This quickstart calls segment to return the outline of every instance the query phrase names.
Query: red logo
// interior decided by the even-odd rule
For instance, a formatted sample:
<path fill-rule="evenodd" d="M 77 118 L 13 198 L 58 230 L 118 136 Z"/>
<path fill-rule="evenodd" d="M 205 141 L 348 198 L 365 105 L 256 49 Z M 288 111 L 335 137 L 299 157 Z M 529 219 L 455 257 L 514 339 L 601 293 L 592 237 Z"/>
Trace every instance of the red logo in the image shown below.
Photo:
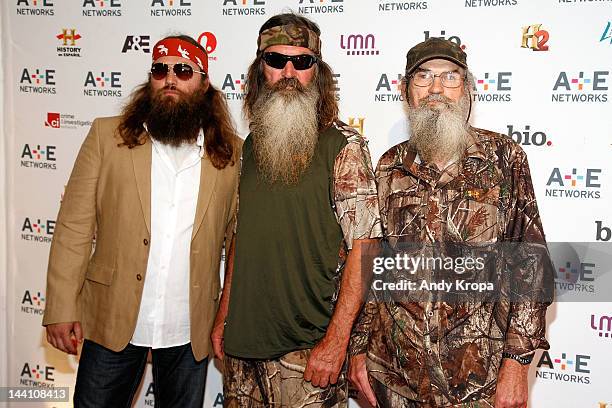
<path fill-rule="evenodd" d="M 198 37 L 198 41 L 204 48 L 209 56 L 209 59 L 216 60 L 216 57 L 210 57 L 210 56 L 215 50 L 217 46 L 217 40 L 214 34 L 210 32 L 204 32 Z"/>
<path fill-rule="evenodd" d="M 47 119 L 45 122 L 45 127 L 58 128 L 60 128 L 60 113 L 47 113 Z"/>
<path fill-rule="evenodd" d="M 56 36 L 56 38 L 63 41 L 63 45 L 66 46 L 75 46 L 77 40 L 82 39 L 81 35 L 76 33 L 76 29 L 72 28 L 73 29 L 68 29 L 64 28 L 61 33 Z"/>

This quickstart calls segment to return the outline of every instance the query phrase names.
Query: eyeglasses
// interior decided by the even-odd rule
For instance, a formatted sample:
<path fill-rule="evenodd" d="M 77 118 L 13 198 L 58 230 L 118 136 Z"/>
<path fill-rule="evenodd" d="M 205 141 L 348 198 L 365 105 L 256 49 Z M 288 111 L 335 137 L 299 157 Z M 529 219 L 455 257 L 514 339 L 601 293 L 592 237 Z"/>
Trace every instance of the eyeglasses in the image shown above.
<path fill-rule="evenodd" d="M 289 60 L 293 65 L 296 70 L 303 70 L 308 69 L 314 65 L 317 61 L 317 58 L 313 55 L 307 54 L 295 55 L 291 56 L 278 53 L 274 52 L 264 52 L 263 56 L 263 60 L 271 67 L 277 69 L 283 69 Z"/>
<path fill-rule="evenodd" d="M 416 72 L 411 75 L 413 84 L 419 87 L 425 87 L 430 86 L 433 82 L 435 77 L 440 77 L 442 86 L 449 88 L 456 88 L 460 86 L 465 76 L 456 71 L 449 71 L 443 72 L 439 74 L 434 74 L 432 71 L 422 70 Z"/>
<path fill-rule="evenodd" d="M 162 80 L 167 76 L 169 72 L 169 68 L 172 67 L 172 69 L 177 78 L 183 81 L 191 79 L 194 73 L 198 73 L 207 76 L 206 72 L 194 70 L 191 66 L 185 63 L 169 64 L 159 62 L 152 64 L 150 72 L 152 77 L 156 80 Z"/>

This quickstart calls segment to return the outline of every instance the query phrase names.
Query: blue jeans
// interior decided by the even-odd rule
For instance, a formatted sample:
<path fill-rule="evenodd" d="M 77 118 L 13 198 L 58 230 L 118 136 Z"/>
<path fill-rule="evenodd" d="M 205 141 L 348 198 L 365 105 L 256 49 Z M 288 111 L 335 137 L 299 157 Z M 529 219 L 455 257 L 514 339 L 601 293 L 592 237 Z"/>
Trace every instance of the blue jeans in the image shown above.
<path fill-rule="evenodd" d="M 74 408 L 106 407 L 113 408 L 130 407 L 144 372 L 149 348 L 128 344 L 125 349 L 119 352 L 112 351 L 92 341 L 85 340 L 78 368 L 74 399 Z M 190 342 L 186 345 L 152 350 L 155 407 L 162 408 L 178 407 L 185 408 L 202 408 L 207 370 L 207 359 L 197 362 L 193 355 Z"/>

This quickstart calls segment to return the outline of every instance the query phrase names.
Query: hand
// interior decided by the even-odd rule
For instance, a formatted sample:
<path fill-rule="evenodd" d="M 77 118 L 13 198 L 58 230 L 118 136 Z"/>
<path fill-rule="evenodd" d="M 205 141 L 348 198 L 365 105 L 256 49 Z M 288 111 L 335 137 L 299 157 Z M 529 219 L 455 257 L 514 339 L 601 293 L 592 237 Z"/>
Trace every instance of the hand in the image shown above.
<path fill-rule="evenodd" d="M 349 370 L 348 375 L 350 380 L 365 397 L 371 406 L 377 406 L 376 398 L 373 390 L 368 380 L 368 376 L 366 368 L 366 357 L 365 352 L 361 354 L 358 354 L 351 357 L 349 363 Z"/>
<path fill-rule="evenodd" d="M 326 336 L 315 345 L 310 354 L 304 374 L 304 379 L 311 382 L 313 386 L 324 388 L 331 384 L 336 384 L 339 374 L 342 368 L 346 354 L 347 345 L 336 339 L 331 339 Z"/>
<path fill-rule="evenodd" d="M 223 316 L 218 312 L 214 322 L 210 337 L 215 357 L 223 361 L 224 355 L 224 348 L 223 344 L 225 323 L 225 316 Z"/>
<path fill-rule="evenodd" d="M 54 347 L 66 353 L 76 355 L 77 353 L 77 343 L 82 343 L 83 339 L 82 329 L 80 323 L 81 322 L 68 322 L 66 323 L 59 323 L 47 325 L 46 330 L 47 341 Z"/>
<path fill-rule="evenodd" d="M 526 408 L 528 397 L 528 373 L 529 365 L 523 365 L 512 359 L 503 359 L 501 367 L 499 371 L 496 390 L 495 403 L 495 408 Z"/>

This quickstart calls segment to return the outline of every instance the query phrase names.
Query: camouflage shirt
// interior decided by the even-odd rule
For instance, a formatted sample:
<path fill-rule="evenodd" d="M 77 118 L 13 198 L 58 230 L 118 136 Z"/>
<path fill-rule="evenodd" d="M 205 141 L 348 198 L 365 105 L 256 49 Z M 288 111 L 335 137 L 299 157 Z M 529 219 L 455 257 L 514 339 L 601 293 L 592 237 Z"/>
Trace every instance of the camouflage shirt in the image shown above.
<path fill-rule="evenodd" d="M 351 354 L 367 352 L 367 364 L 369 375 L 405 398 L 421 402 L 419 406 L 452 406 L 489 399 L 494 395 L 497 376 L 503 351 L 527 357 L 539 348 L 549 349 L 545 335 L 545 314 L 549 301 L 513 302 L 499 298 L 494 302 L 479 301 L 454 303 L 442 301 L 422 302 L 382 301 L 381 292 L 372 290 L 354 329 L 351 344 Z M 423 162 L 406 141 L 385 152 L 378 164 L 376 174 L 383 231 L 391 249 L 403 242 L 451 242 L 469 243 L 532 242 L 545 248 L 545 241 L 525 153 L 517 144 L 505 136 L 484 130 L 471 128 L 474 141 L 460 161 L 441 171 L 435 166 Z M 543 262 L 535 267 L 536 285 L 544 284 L 544 270 L 550 266 Z"/>

